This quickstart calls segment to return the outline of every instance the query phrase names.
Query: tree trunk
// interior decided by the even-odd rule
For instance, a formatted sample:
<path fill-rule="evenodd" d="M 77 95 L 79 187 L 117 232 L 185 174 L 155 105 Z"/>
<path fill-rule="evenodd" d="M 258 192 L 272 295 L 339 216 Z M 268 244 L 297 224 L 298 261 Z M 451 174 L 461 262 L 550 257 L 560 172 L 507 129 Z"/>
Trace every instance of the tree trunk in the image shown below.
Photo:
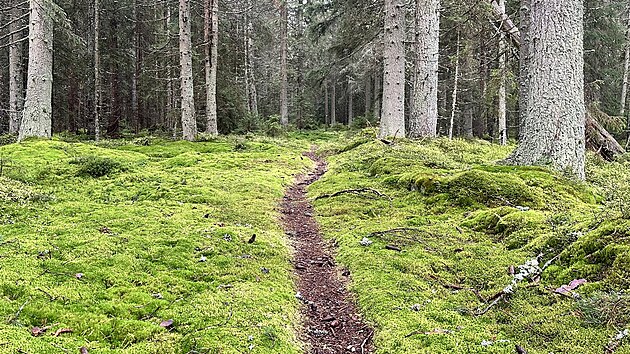
<path fill-rule="evenodd" d="M 180 55 L 181 77 L 181 119 L 183 134 L 183 139 L 191 141 L 195 139 L 197 132 L 195 113 L 192 59 L 191 29 L 190 8 L 190 0 L 179 0 L 179 45 Z"/>
<path fill-rule="evenodd" d="M 500 79 L 498 93 L 498 119 L 499 141 L 501 145 L 506 145 L 508 137 L 507 125 L 506 92 L 506 81 L 507 69 L 506 64 L 507 58 L 505 36 L 502 32 L 499 41 L 499 71 Z M 505 13 L 505 0 L 499 0 L 499 5 L 501 13 Z"/>
<path fill-rule="evenodd" d="M 253 24 L 249 20 L 246 25 L 246 36 L 245 40 L 246 54 L 246 61 L 245 65 L 246 69 L 246 77 L 248 101 L 248 105 L 249 113 L 254 116 L 259 116 L 258 106 L 258 102 L 256 85 L 254 71 L 254 65 L 253 40 L 252 36 L 253 28 Z"/>
<path fill-rule="evenodd" d="M 205 72 L 206 94 L 206 133 L 214 136 L 218 135 L 217 116 L 216 88 L 217 74 L 218 48 L 218 0 L 205 0 L 204 5 L 205 15 L 204 28 L 205 54 Z"/>
<path fill-rule="evenodd" d="M 22 52 L 22 41 L 20 41 L 22 34 L 19 28 L 22 27 L 22 21 L 16 21 L 22 15 L 20 10 L 17 5 L 18 1 L 13 1 L 13 7 L 11 11 L 10 21 L 14 21 L 9 26 L 9 32 L 13 34 L 9 38 L 10 45 L 9 48 L 9 133 L 16 134 L 19 132 L 24 102 L 23 89 L 24 91 L 23 75 Z"/>
<path fill-rule="evenodd" d="M 404 111 L 405 83 L 405 0 L 385 0 L 384 45 L 383 55 L 384 59 L 383 88 L 383 103 L 379 137 L 397 136 L 404 137 L 406 134 L 405 130 Z"/>
<path fill-rule="evenodd" d="M 107 127 L 107 136 L 114 138 L 119 138 L 120 123 L 122 111 L 120 96 L 120 87 L 119 82 L 120 82 L 118 62 L 115 57 L 114 60 L 110 60 L 110 66 L 109 70 L 110 76 L 110 112 Z M 110 21 L 110 31 L 109 36 L 110 40 L 109 49 L 112 53 L 118 53 L 119 44 L 118 38 L 119 34 L 118 25 L 118 20 L 116 17 L 112 17 Z"/>
<path fill-rule="evenodd" d="M 414 50 L 415 48 L 414 87 L 413 91 L 412 108 L 409 127 L 409 134 L 410 138 L 429 137 L 435 137 L 437 133 L 438 111 L 438 71 L 439 49 L 439 18 L 440 4 L 439 0 L 416 0 L 415 25 L 416 29 Z"/>
<path fill-rule="evenodd" d="M 371 77 L 370 75 L 366 75 L 365 80 L 365 89 L 364 87 L 365 93 L 365 110 L 364 115 L 366 119 L 370 116 L 372 107 L 372 82 Z"/>
<path fill-rule="evenodd" d="M 526 118 L 528 94 L 529 88 L 529 49 L 531 40 L 529 36 L 529 32 L 531 11 L 531 0 L 521 0 L 520 15 L 520 39 L 518 43 L 520 44 L 519 52 L 519 125 L 519 139 L 522 139 L 523 135 L 522 128 L 523 123 Z"/>
<path fill-rule="evenodd" d="M 379 69 L 374 78 L 374 96 L 373 115 L 374 119 L 378 122 L 381 118 L 381 111 L 382 107 L 381 104 L 382 90 L 381 83 L 382 75 Z"/>
<path fill-rule="evenodd" d="M 100 61 L 100 0 L 94 0 L 94 127 L 95 139 L 97 142 L 100 138 L 100 119 L 102 103 L 101 92 L 101 81 L 100 70 L 101 66 Z"/>
<path fill-rule="evenodd" d="M 624 116 L 627 100 L 627 96 L 628 84 L 630 72 L 630 3 L 627 7 L 627 17 L 628 15 L 626 26 L 626 39 L 624 61 L 624 69 L 622 89 L 621 95 L 620 106 L 620 116 Z M 626 130 L 630 131 L 630 115 L 627 121 L 628 129 Z"/>
<path fill-rule="evenodd" d="M 580 179 L 585 179 L 585 122 L 583 54 L 583 5 L 581 0 L 559 0 L 555 1 L 530 1 L 529 25 L 524 43 L 528 51 L 526 88 L 522 91 L 526 94 L 526 109 L 523 115 L 521 141 L 517 149 L 507 160 L 512 163 L 522 165 L 550 164 L 560 170 L 570 172 Z"/>
<path fill-rule="evenodd" d="M 131 125 L 137 133 L 140 125 L 139 122 L 139 105 L 138 90 L 140 71 L 140 31 L 137 7 L 137 0 L 134 0 L 134 6 L 132 10 L 132 15 L 134 19 L 134 28 L 133 41 L 134 45 L 133 52 L 133 69 L 131 93 L 131 108 L 132 112 Z"/>
<path fill-rule="evenodd" d="M 280 121 L 281 125 L 286 126 L 288 125 L 288 76 L 287 69 L 288 23 L 288 6 L 286 0 L 282 0 L 281 9 L 281 31 L 280 38 L 281 64 L 280 62 L 281 80 L 280 105 Z"/>
<path fill-rule="evenodd" d="M 452 99 L 451 114 L 449 128 L 449 139 L 453 140 L 454 132 L 454 121 L 456 113 L 457 107 L 458 86 L 459 78 L 459 68 L 460 46 L 460 34 L 458 31 L 457 43 L 457 47 L 455 61 L 455 69 L 454 84 L 452 94 Z"/>
<path fill-rule="evenodd" d="M 354 93 L 353 92 L 353 88 L 351 83 L 349 79 L 348 84 L 348 114 L 347 125 L 351 127 L 354 116 L 354 101 L 353 97 Z"/>
<path fill-rule="evenodd" d="M 332 86 L 331 99 L 330 126 L 334 126 L 337 123 L 336 118 L 336 89 L 337 83 L 336 79 L 333 79 Z"/>
<path fill-rule="evenodd" d="M 325 118 L 325 124 L 328 125 L 329 123 L 329 118 L 330 114 L 329 109 L 329 95 L 328 82 L 326 79 L 324 82 L 324 94 Z"/>
<path fill-rule="evenodd" d="M 20 127 L 19 136 L 20 141 L 29 137 L 41 137 L 50 138 L 52 125 L 52 92 L 53 44 L 53 21 L 49 14 L 49 10 L 44 8 L 46 1 L 30 0 L 29 39 L 29 56 L 26 97 L 22 120 Z"/>

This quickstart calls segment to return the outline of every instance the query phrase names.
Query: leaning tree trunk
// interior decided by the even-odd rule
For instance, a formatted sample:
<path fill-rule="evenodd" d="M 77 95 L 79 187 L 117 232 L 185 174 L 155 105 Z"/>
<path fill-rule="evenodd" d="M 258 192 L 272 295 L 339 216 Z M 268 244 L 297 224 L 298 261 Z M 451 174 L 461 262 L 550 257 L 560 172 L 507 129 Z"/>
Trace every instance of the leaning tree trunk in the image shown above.
<path fill-rule="evenodd" d="M 280 105 L 280 123 L 284 126 L 288 126 L 288 80 L 287 65 L 288 19 L 288 14 L 287 1 L 283 0 L 281 6 L 281 31 L 280 38 L 281 64 L 280 62 L 281 80 Z"/>
<path fill-rule="evenodd" d="M 53 44 L 53 22 L 46 8 L 47 1 L 30 0 L 29 47 L 29 56 L 26 99 L 19 134 L 19 141 L 29 137 L 41 137 L 50 138 L 52 126 L 52 92 Z"/>
<path fill-rule="evenodd" d="M 410 138 L 429 137 L 435 137 L 437 133 L 438 111 L 438 70 L 439 48 L 439 20 L 440 0 L 416 0 L 415 24 L 416 28 L 415 41 L 415 59 L 413 99 L 409 128 L 409 134 Z"/>
<path fill-rule="evenodd" d="M 526 101 L 522 124 L 521 140 L 517 149 L 507 160 L 512 163 L 522 165 L 550 164 L 557 169 L 570 172 L 581 179 L 585 179 L 585 121 L 583 55 L 583 5 L 581 0 L 557 0 L 553 1 L 530 1 L 528 25 L 524 43 L 527 47 L 528 56 L 526 69 L 527 75 L 526 86 L 523 91 Z"/>
<path fill-rule="evenodd" d="M 382 115 L 381 118 L 379 137 L 383 138 L 390 136 L 405 136 L 404 104 L 405 88 L 405 0 L 385 0 L 384 45 L 383 55 L 384 59 Z"/>
<path fill-rule="evenodd" d="M 179 32 L 180 36 L 179 41 L 180 56 L 181 76 L 181 116 L 183 135 L 183 139 L 191 141 L 195 139 L 197 132 L 195 113 L 192 59 L 191 29 L 190 8 L 190 0 L 180 0 L 179 5 Z"/>
<path fill-rule="evenodd" d="M 22 50 L 22 31 L 19 30 L 22 25 L 22 21 L 17 21 L 22 15 L 17 0 L 13 4 L 11 11 L 9 30 L 12 34 L 9 38 L 10 45 L 9 46 L 9 133 L 16 134 L 19 132 L 22 113 L 24 104 L 23 91 L 24 84 L 23 79 Z"/>
<path fill-rule="evenodd" d="M 206 133 L 213 135 L 218 135 L 217 118 L 216 84 L 217 78 L 218 42 L 218 0 L 205 0 L 205 14 L 204 29 L 205 51 L 205 72 L 206 94 Z"/>

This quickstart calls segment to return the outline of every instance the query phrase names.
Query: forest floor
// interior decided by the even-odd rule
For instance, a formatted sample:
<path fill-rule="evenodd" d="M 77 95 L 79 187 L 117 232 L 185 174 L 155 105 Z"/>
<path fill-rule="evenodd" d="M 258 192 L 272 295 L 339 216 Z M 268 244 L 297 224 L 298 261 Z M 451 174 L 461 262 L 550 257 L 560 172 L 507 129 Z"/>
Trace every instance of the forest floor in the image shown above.
<path fill-rule="evenodd" d="M 630 353 L 627 331 L 630 315 L 630 163 L 625 158 L 610 164 L 589 155 L 587 183 L 577 183 L 541 167 L 513 167 L 496 164 L 512 150 L 481 141 L 397 141 L 389 146 L 375 139 L 373 130 L 356 133 L 327 132 L 293 133 L 278 139 L 255 136 L 221 138 L 210 142 L 170 142 L 152 138 L 103 142 L 45 141 L 34 140 L 0 147 L 0 353 L 78 353 L 82 347 L 90 353 L 300 353 L 326 345 L 315 333 L 332 335 L 349 328 L 345 352 L 369 351 L 371 339 L 376 353 L 514 353 L 518 349 L 531 353 Z M 308 293 L 310 282 L 347 300 L 321 307 L 326 297 Z M 321 159 L 302 156 L 314 143 L 329 165 L 325 175 Z M 574 280 L 575 289 L 560 288 Z"/>

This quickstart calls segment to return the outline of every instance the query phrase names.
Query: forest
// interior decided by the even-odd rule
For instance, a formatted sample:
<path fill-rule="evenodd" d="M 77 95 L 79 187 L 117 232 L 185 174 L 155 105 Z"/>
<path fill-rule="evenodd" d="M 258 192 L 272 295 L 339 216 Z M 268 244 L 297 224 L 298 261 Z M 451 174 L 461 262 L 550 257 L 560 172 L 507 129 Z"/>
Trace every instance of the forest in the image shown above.
<path fill-rule="evenodd" d="M 630 113 L 628 107 L 630 72 L 630 2 L 607 0 L 0 0 L 0 353 L 277 353 L 281 354 L 408 353 L 630 353 L 630 153 Z"/>

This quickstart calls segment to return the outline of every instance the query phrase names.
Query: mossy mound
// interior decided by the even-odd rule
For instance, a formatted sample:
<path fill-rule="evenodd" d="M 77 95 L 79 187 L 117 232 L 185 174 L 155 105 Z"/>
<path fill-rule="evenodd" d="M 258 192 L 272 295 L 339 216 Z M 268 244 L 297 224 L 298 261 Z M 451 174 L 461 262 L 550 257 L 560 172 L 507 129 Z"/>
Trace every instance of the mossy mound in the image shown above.
<path fill-rule="evenodd" d="M 402 139 L 388 145 L 373 139 L 365 142 L 340 142 L 327 149 L 338 153 L 330 157 L 329 172 L 309 189 L 313 196 L 353 188 L 375 188 L 393 199 L 347 195 L 315 201 L 315 206 L 322 229 L 338 246 L 339 262 L 350 270 L 360 306 L 367 318 L 377 324 L 375 339 L 380 351 L 396 353 L 512 352 L 516 343 L 531 353 L 567 352 L 597 354 L 627 323 L 627 312 L 615 310 L 615 304 L 627 304 L 613 295 L 628 288 L 629 257 L 626 219 L 622 217 L 630 207 L 622 192 L 630 178 L 630 164 L 593 162 L 589 157 L 589 183 L 574 181 L 544 167 L 520 167 L 501 165 L 514 146 L 503 147 L 479 141 L 435 139 L 413 142 Z M 540 266 L 551 260 L 539 284 L 523 285 L 482 316 L 471 315 L 489 304 L 479 299 L 494 297 L 511 283 L 510 269 L 539 256 Z M 587 304 L 580 308 L 575 301 L 549 291 L 580 277 L 589 282 L 576 290 Z M 605 321 L 587 321 L 585 312 L 607 314 Z M 446 336 L 422 335 L 442 329 L 450 331 Z M 374 243 L 364 247 L 359 243 L 366 236 Z M 388 251 L 385 246 L 394 244 L 403 252 Z M 395 229 L 412 230 L 405 232 L 386 232 Z M 496 342 L 486 347 L 481 342 Z M 626 344 L 618 351 L 629 350 Z"/>

